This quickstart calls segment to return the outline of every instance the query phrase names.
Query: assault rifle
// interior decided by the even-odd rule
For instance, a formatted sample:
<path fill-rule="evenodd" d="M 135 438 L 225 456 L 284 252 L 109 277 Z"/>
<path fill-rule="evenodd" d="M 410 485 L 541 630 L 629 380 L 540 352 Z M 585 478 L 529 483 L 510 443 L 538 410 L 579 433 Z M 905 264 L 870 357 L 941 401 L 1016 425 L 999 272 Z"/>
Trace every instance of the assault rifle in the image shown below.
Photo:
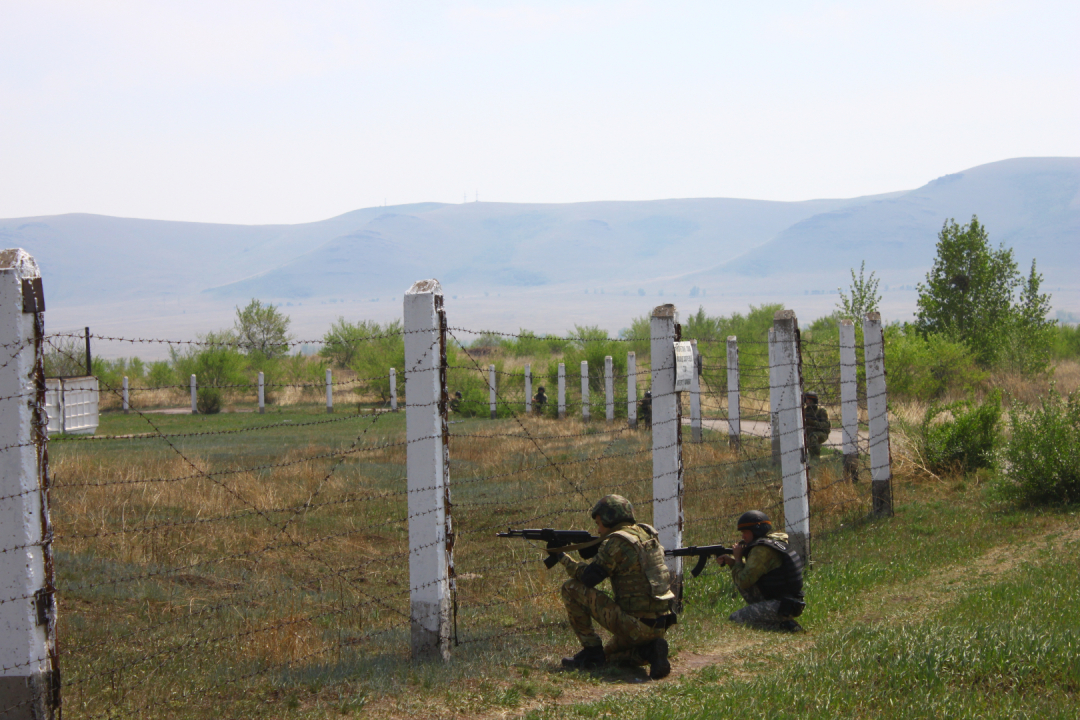
<path fill-rule="evenodd" d="M 721 545 L 711 545 L 709 546 L 693 546 L 671 550 L 666 550 L 665 555 L 676 557 L 699 557 L 698 561 L 695 566 L 691 571 L 692 577 L 697 577 L 704 569 L 709 558 L 732 554 L 734 549 Z"/>
<path fill-rule="evenodd" d="M 601 538 L 593 536 L 587 531 L 556 530 L 551 528 L 539 529 L 526 529 L 516 530 L 508 528 L 508 532 L 495 534 L 499 537 L 518 537 L 528 540 L 538 540 L 547 542 L 547 549 L 551 554 L 543 561 L 547 568 L 551 570 L 558 562 L 558 553 L 577 550 L 583 559 L 588 559 L 594 557 L 598 551 L 598 546 Z"/>

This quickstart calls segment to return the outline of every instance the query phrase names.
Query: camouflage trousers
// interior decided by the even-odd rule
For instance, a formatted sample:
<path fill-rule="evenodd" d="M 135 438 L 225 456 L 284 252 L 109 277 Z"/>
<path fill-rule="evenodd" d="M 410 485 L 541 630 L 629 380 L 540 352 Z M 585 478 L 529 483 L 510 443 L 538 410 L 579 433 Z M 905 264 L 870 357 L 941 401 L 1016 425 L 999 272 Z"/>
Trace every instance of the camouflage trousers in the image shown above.
<path fill-rule="evenodd" d="M 635 653 L 635 647 L 664 636 L 667 629 L 650 627 L 637 618 L 625 612 L 607 594 L 587 586 L 579 580 L 571 579 L 562 584 L 561 593 L 571 627 L 584 647 L 599 646 L 603 644 L 592 624 L 593 619 L 602 627 L 612 633 L 612 637 L 604 647 L 608 660 L 625 660 L 639 664 L 646 662 Z"/>
<path fill-rule="evenodd" d="M 748 605 L 729 615 L 729 620 L 742 624 L 766 629 L 774 628 L 783 622 L 793 619 L 791 615 L 780 615 L 781 600 L 766 600 L 756 585 L 748 589 L 738 589 Z"/>

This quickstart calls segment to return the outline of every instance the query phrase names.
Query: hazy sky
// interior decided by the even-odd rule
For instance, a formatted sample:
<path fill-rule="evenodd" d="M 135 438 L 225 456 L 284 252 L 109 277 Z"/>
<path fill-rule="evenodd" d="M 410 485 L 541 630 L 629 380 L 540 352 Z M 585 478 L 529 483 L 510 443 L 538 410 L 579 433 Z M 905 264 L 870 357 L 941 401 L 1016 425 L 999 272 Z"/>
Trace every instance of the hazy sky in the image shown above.
<path fill-rule="evenodd" d="M 559 202 L 697 197 L 740 197 L 787 200 L 851 196 L 911 188 L 944 174 L 1012 156 L 1080 156 L 1080 2 L 976 0 L 861 2 L 632 1 L 442 2 L 111 1 L 47 2 L 0 0 L 0 218 L 73 212 L 212 222 L 287 223 L 318 220 L 365 206 L 423 201 L 482 201 Z"/>

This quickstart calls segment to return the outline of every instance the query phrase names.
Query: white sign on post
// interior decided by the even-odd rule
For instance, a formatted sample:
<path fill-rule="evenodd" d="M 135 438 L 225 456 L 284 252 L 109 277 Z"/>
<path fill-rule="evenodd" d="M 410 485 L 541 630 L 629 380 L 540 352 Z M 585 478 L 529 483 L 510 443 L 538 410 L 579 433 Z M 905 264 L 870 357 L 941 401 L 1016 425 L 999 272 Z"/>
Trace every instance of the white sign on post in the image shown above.
<path fill-rule="evenodd" d="M 684 342 L 674 342 L 676 369 L 675 392 L 690 391 L 695 370 L 694 353 L 691 341 Z"/>

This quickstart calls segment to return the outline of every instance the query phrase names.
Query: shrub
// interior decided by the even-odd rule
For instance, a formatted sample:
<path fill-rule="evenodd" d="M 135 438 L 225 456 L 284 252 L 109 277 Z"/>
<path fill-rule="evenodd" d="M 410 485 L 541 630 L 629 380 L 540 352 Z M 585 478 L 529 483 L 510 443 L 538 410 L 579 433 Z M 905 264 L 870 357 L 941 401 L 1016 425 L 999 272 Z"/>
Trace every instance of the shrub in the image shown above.
<path fill-rule="evenodd" d="M 196 407 L 199 414 L 215 414 L 220 412 L 222 395 L 220 390 L 216 388 L 197 388 Z"/>
<path fill-rule="evenodd" d="M 149 387 L 159 387 L 179 384 L 176 379 L 176 374 L 168 362 L 164 361 L 152 361 L 148 367 L 146 374 L 146 382 Z"/>
<path fill-rule="evenodd" d="M 913 327 L 892 325 L 886 328 L 886 363 L 888 370 L 888 388 L 891 396 L 915 399 L 939 399 L 951 393 L 969 392 L 986 379 L 986 373 L 978 368 L 973 354 L 963 342 L 951 340 L 942 335 L 932 334 L 924 336 L 915 331 Z"/>
<path fill-rule="evenodd" d="M 945 405 L 932 405 L 927 409 L 917 434 L 919 450 L 926 468 L 935 473 L 958 472 L 967 473 L 994 466 L 995 453 L 1000 437 L 1000 422 L 1002 411 L 1000 391 L 994 390 L 981 404 L 969 399 Z"/>
<path fill-rule="evenodd" d="M 1065 400 L 1053 389 L 1035 408 L 1014 408 L 1010 413 L 1011 435 L 1003 453 L 1007 464 L 998 487 L 1000 494 L 1006 498 L 1030 504 L 1048 504 L 1080 502 L 1080 394 L 1074 392 Z"/>

